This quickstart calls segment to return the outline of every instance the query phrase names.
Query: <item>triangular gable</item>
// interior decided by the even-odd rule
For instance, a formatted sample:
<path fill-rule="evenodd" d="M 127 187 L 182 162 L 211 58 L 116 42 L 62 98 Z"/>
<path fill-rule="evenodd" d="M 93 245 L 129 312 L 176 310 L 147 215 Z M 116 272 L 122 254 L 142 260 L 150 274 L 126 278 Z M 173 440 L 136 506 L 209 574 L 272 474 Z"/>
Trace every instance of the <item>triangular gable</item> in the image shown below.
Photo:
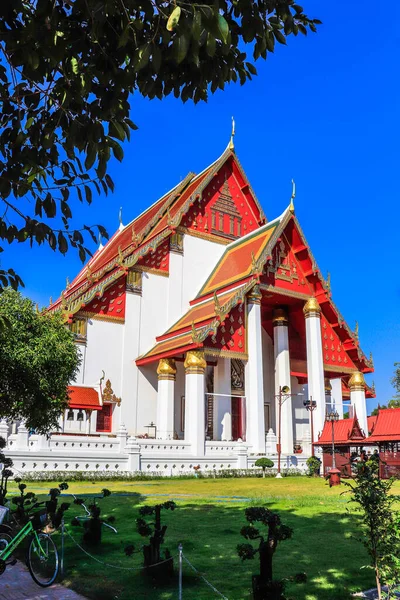
<path fill-rule="evenodd" d="M 215 334 L 211 334 L 204 342 L 204 348 L 206 356 L 222 357 L 247 359 L 247 348 L 246 321 L 245 317 L 246 305 L 243 303 L 235 307 L 226 318 L 217 330 Z"/>
<path fill-rule="evenodd" d="M 323 358 L 325 366 L 350 368 L 354 370 L 358 369 L 346 351 L 341 340 L 331 325 L 326 317 L 322 313 L 321 318 L 321 330 L 323 349 Z"/>
<path fill-rule="evenodd" d="M 101 298 L 96 298 L 84 307 L 84 310 L 79 313 L 91 317 L 107 318 L 108 320 L 125 321 L 126 294 L 126 285 L 125 278 L 122 278 L 113 285 L 108 288 L 104 293 Z"/>
<path fill-rule="evenodd" d="M 335 422 L 334 423 L 334 439 L 336 445 L 364 442 L 365 436 L 360 426 L 357 418 L 355 414 L 352 418 L 346 419 L 341 419 Z M 325 421 L 323 430 L 317 441 L 313 445 L 332 445 L 332 422 Z"/>

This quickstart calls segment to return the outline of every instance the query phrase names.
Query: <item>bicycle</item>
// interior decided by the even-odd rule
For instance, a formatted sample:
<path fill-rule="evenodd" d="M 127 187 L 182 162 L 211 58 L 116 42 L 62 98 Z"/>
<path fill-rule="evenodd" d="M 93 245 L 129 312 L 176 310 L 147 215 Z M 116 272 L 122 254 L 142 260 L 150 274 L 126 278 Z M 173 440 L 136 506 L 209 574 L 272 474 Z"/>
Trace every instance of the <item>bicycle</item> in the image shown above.
<path fill-rule="evenodd" d="M 41 587 L 48 587 L 53 584 L 58 574 L 59 566 L 59 560 L 57 548 L 53 540 L 49 534 L 42 531 L 38 531 L 47 519 L 47 514 L 33 516 L 14 537 L 11 536 L 12 528 L 7 525 L 2 524 L 5 517 L 9 509 L 5 507 L 0 507 L 0 524 L 2 529 L 7 531 L 0 531 L 0 575 L 2 575 L 8 565 L 13 565 L 17 561 L 13 559 L 12 554 L 25 538 L 31 535 L 31 540 L 28 548 L 27 557 L 27 566 L 34 581 Z M 38 527 L 35 528 L 33 522 L 39 518 Z"/>

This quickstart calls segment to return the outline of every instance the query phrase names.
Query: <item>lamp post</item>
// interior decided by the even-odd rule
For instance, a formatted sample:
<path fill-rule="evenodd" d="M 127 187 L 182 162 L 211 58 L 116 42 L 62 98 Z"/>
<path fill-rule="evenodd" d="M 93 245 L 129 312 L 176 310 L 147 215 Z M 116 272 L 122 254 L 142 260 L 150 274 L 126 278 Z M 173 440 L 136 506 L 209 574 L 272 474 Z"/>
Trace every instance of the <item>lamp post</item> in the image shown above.
<path fill-rule="evenodd" d="M 290 394 L 290 388 L 287 386 L 279 386 L 279 394 L 274 397 L 278 400 L 278 440 L 277 444 L 278 462 L 278 470 L 276 478 L 281 478 L 281 417 L 281 413 L 282 405 L 289 397 L 302 395 L 304 395 L 300 393 L 296 394 Z"/>
<path fill-rule="evenodd" d="M 326 414 L 326 421 L 331 422 L 332 426 L 332 469 L 336 469 L 335 451 L 334 438 L 334 423 L 339 420 L 339 415 L 337 411 L 332 411 Z"/>
<path fill-rule="evenodd" d="M 316 401 L 312 399 L 312 396 L 310 396 L 310 399 L 305 400 L 304 399 L 303 404 L 307 411 L 310 412 L 311 434 L 311 456 L 313 456 L 314 458 L 315 453 L 313 443 L 314 441 L 313 436 L 314 438 L 313 417 L 313 413 L 316 408 Z"/>

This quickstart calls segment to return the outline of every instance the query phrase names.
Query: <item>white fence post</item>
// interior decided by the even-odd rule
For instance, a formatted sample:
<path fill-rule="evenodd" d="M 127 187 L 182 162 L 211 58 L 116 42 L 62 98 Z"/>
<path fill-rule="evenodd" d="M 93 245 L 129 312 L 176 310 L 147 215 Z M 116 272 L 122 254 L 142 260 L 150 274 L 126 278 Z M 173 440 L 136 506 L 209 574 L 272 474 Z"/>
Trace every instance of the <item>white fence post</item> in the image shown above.
<path fill-rule="evenodd" d="M 277 452 L 277 438 L 275 434 L 274 433 L 272 428 L 270 428 L 267 434 L 266 439 L 266 453 L 269 454 L 276 454 Z"/>
<path fill-rule="evenodd" d="M 28 448 L 28 442 L 29 434 L 28 430 L 25 426 L 24 422 L 21 422 L 18 428 L 17 433 L 17 449 L 20 450 L 27 450 Z"/>
<path fill-rule="evenodd" d="M 128 461 L 127 470 L 131 472 L 140 471 L 140 446 L 134 437 L 130 437 L 125 447 L 125 451 L 128 455 Z"/>
<path fill-rule="evenodd" d="M 121 423 L 118 430 L 116 434 L 117 438 L 119 441 L 119 450 L 120 452 L 124 452 L 124 450 L 127 444 L 127 430 L 124 424 L 122 423 Z"/>
<path fill-rule="evenodd" d="M 248 457 L 247 452 L 247 446 L 244 444 L 239 444 L 236 449 L 237 457 L 237 468 L 240 469 L 247 469 L 248 467 L 247 461 Z"/>

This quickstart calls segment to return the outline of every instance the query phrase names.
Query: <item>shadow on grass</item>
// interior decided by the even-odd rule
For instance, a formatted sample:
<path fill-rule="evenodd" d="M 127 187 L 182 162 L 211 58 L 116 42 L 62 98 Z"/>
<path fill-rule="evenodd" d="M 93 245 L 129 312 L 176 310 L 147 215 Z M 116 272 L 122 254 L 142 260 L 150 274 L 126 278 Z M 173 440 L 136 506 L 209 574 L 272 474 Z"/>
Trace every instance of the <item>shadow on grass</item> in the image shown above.
<path fill-rule="evenodd" d="M 357 540 L 359 521 L 357 514 L 345 511 L 345 504 L 336 504 L 327 496 L 325 504 L 320 497 L 307 501 L 306 506 L 285 506 L 278 502 L 258 503 L 278 512 L 283 522 L 294 529 L 293 538 L 281 543 L 274 557 L 275 578 L 284 578 L 304 571 L 308 577 L 307 584 L 288 584 L 286 595 L 295 600 L 348 600 L 351 593 L 371 586 L 373 578 L 369 571 L 360 567 L 368 562 L 363 548 Z M 183 544 L 183 553 L 199 572 L 230 600 L 251 600 L 251 576 L 258 571 L 257 559 L 243 562 L 237 556 L 236 545 L 245 541 L 240 535 L 240 529 L 245 523 L 244 506 L 187 503 L 179 502 L 177 510 L 163 514 L 162 521 L 167 527 L 165 546 L 176 556 L 179 543 Z M 92 600 L 172 600 L 178 597 L 178 560 L 174 557 L 175 578 L 163 585 L 155 578 L 141 571 L 141 555 L 137 554 L 130 559 L 124 556 L 124 548 L 129 542 L 140 548 L 144 540 L 136 533 L 137 504 L 145 502 L 145 497 L 138 495 L 120 498 L 113 505 L 112 496 L 104 501 L 104 514 L 115 516 L 118 535 L 103 532 L 104 543 L 95 553 L 96 558 L 110 564 L 137 567 L 137 571 L 122 571 L 99 564 L 68 544 L 66 566 L 66 582 Z M 211 600 L 218 597 L 184 562 L 183 597 L 187 600 Z"/>

